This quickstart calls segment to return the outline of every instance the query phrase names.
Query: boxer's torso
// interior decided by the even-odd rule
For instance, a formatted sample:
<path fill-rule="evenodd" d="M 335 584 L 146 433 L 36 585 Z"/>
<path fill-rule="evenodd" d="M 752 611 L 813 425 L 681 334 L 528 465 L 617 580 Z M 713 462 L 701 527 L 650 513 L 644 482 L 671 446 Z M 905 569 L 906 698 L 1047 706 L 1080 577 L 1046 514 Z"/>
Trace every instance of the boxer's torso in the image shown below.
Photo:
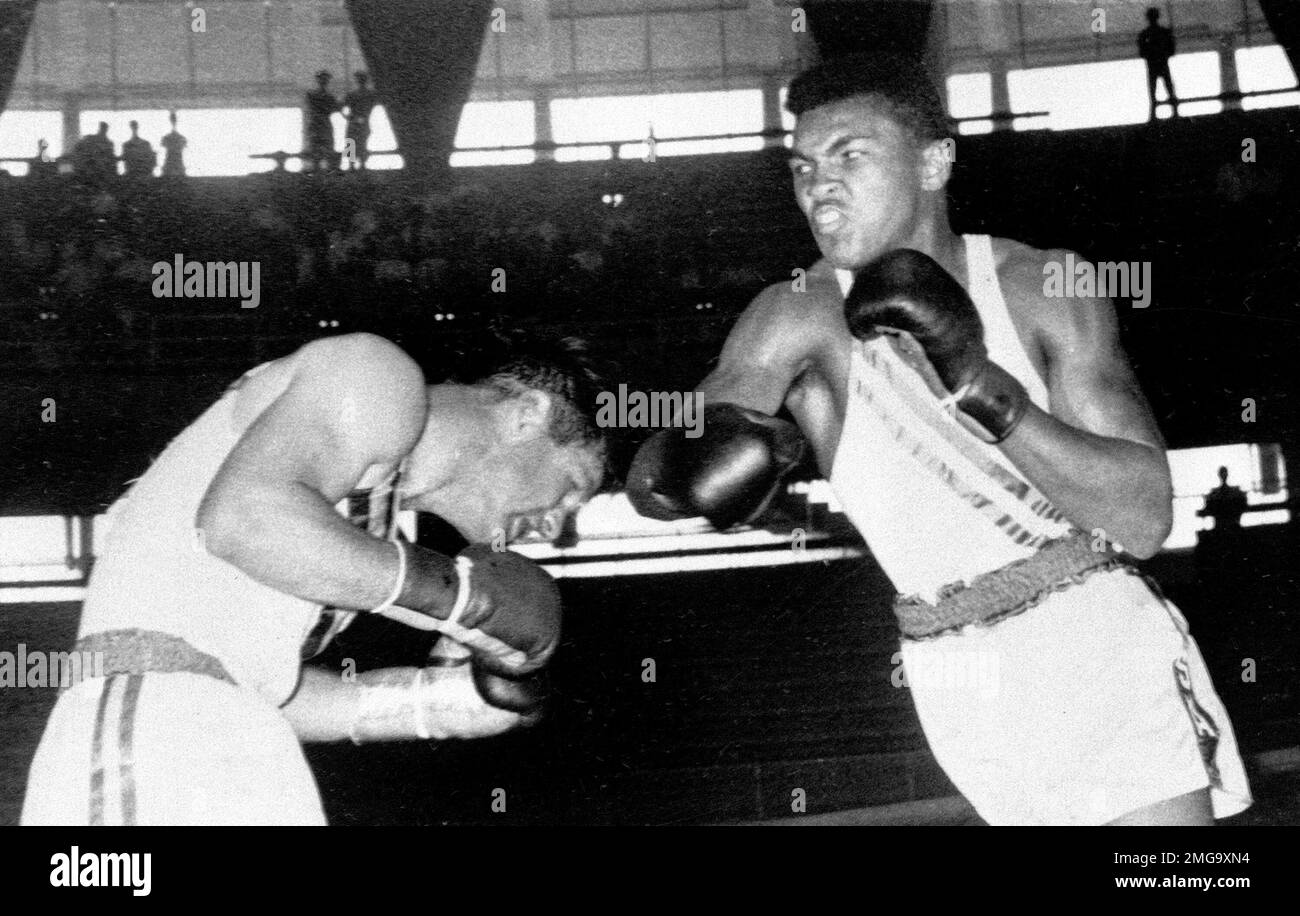
<path fill-rule="evenodd" d="M 287 387 L 294 369 L 291 357 L 259 366 L 239 379 L 218 401 L 168 445 L 151 467 L 111 509 L 112 527 L 90 581 L 80 626 L 80 635 L 116 629 L 155 630 L 179 636 L 199 650 L 218 658 L 238 683 L 279 706 L 296 688 L 303 643 L 321 618 L 320 606 L 265 586 L 205 550 L 201 532 L 194 526 L 198 507 L 220 466 L 243 433 Z M 390 535 L 396 512 L 393 484 L 396 469 L 371 467 L 339 509 L 380 536 Z M 315 643 L 327 634 L 313 633 Z"/>
<path fill-rule="evenodd" d="M 790 392 L 785 403 L 809 439 L 820 464 L 845 509 L 901 592 L 931 595 L 939 587 L 1003 565 L 1028 554 L 1045 539 L 1066 533 L 1067 525 L 997 449 L 983 444 L 959 429 L 884 342 L 860 344 L 844 331 L 818 343 L 817 352 Z M 1012 243 L 964 236 L 959 278 L 972 296 L 984 323 L 990 357 L 1022 382 L 1039 408 L 1049 411 L 1045 361 L 1036 339 L 1030 300 L 999 280 L 998 271 Z M 809 271 L 808 281 L 815 308 L 836 310 L 842 323 L 842 304 L 853 274 L 820 263 Z M 895 389 L 907 391 L 899 403 Z"/>

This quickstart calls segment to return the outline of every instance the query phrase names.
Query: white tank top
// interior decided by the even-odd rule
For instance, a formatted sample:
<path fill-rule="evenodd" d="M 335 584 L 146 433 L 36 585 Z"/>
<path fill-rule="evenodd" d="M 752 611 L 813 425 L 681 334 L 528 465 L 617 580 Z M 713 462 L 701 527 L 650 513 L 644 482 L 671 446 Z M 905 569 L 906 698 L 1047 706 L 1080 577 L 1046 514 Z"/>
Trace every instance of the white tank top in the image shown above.
<path fill-rule="evenodd" d="M 854 341 L 844 425 L 829 478 L 832 489 L 898 592 L 932 601 L 943 586 L 970 582 L 973 577 L 1034 553 L 1046 541 L 1069 533 L 1070 524 L 997 447 L 980 441 L 943 408 L 918 375 L 899 358 L 884 340 Z M 968 269 L 967 288 L 983 323 L 989 357 L 1024 385 L 1034 405 L 1048 411 L 1048 392 L 1018 337 L 1001 293 L 990 236 L 964 236 Z M 844 295 L 854 279 L 850 270 L 835 271 Z"/>
<path fill-rule="evenodd" d="M 349 611 L 322 614 L 321 606 L 260 584 L 235 567 L 205 552 L 195 524 L 199 504 L 224 460 L 256 415 L 239 424 L 236 420 L 237 390 L 243 382 L 274 364 L 255 367 L 171 443 L 147 471 L 109 510 L 114 522 L 90 579 L 79 629 L 80 636 L 107 630 L 139 628 L 172 634 L 220 660 L 239 686 L 254 690 L 274 705 L 282 705 L 295 690 L 305 641 L 311 643 L 307 655 L 320 649 L 355 616 Z M 396 475 L 370 470 L 353 493 L 337 505 L 340 512 L 378 537 L 396 537 Z M 267 405 L 283 391 L 283 385 L 267 395 Z"/>

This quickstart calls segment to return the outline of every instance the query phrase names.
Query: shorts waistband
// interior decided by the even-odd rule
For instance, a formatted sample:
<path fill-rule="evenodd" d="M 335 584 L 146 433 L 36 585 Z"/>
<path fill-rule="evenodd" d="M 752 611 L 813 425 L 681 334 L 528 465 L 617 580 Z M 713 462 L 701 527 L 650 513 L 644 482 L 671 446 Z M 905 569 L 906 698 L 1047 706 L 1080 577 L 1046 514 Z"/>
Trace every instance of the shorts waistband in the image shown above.
<path fill-rule="evenodd" d="M 103 663 L 102 676 L 189 672 L 208 676 L 236 686 L 236 682 L 218 659 L 195 648 L 182 638 L 158 631 L 134 629 L 120 629 L 89 634 L 77 640 L 73 651 L 81 652 L 102 653 Z"/>
<path fill-rule="evenodd" d="M 971 624 L 990 625 L 1030 609 L 1054 593 L 1079 583 L 1097 573 L 1118 569 L 1139 574 L 1130 563 L 1107 544 L 1105 550 L 1092 550 L 1092 538 L 1082 532 L 1048 542 L 1035 554 L 974 578 L 969 584 L 957 583 L 942 587 L 934 605 L 914 595 L 895 599 L 894 612 L 904 636 L 913 639 L 923 639 L 946 634 Z"/>

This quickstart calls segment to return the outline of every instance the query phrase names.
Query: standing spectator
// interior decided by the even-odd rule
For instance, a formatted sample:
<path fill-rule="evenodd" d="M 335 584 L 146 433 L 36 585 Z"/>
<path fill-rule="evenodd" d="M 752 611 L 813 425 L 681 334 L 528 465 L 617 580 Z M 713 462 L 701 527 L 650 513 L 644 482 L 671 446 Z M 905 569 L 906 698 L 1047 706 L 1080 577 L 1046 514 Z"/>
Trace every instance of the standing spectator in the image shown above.
<path fill-rule="evenodd" d="M 90 184 L 99 184 L 107 181 L 117 173 L 117 158 L 112 141 L 108 137 L 108 124 L 100 121 L 97 134 L 83 136 L 75 145 L 72 152 L 74 171 L 77 177 Z"/>
<path fill-rule="evenodd" d="M 1169 61 L 1176 52 L 1172 30 L 1158 24 L 1160 15 L 1159 8 L 1151 7 L 1145 12 L 1149 25 L 1139 33 L 1138 40 L 1139 53 L 1146 63 L 1148 78 L 1150 101 L 1150 119 L 1154 121 L 1157 103 L 1156 86 L 1158 80 L 1163 79 L 1174 117 L 1178 117 L 1178 102 L 1170 74 Z"/>
<path fill-rule="evenodd" d="M 1205 507 L 1197 512 L 1197 516 L 1213 518 L 1214 522 L 1214 531 L 1235 530 L 1241 527 L 1240 517 L 1246 512 L 1248 503 L 1246 493 L 1239 488 L 1228 483 L 1228 471 L 1225 466 L 1218 469 L 1219 486 L 1211 490 L 1204 498 Z"/>
<path fill-rule="evenodd" d="M 355 156 L 351 163 L 352 168 L 365 169 L 368 156 L 368 140 L 370 133 L 370 116 L 377 103 L 377 94 L 368 86 L 368 75 L 363 71 L 357 71 L 354 75 L 358 87 L 345 96 L 344 103 L 347 124 L 346 139 L 351 141 Z"/>
<path fill-rule="evenodd" d="M 183 151 L 187 144 L 186 138 L 177 131 L 177 114 L 175 110 L 171 110 L 168 115 L 172 130 L 161 139 L 160 144 L 163 148 L 165 153 L 162 169 L 162 177 L 184 177 L 186 173 L 183 157 Z"/>
<path fill-rule="evenodd" d="M 308 170 L 337 167 L 337 157 L 335 152 L 331 116 L 341 109 L 338 99 L 327 89 L 333 75 L 323 70 L 316 74 L 317 88 L 306 93 L 305 102 L 306 139 L 304 145 Z"/>
<path fill-rule="evenodd" d="M 138 122 L 133 120 L 128 123 L 131 131 L 131 137 L 124 142 L 121 156 L 124 166 L 125 175 L 129 178 L 140 178 L 151 177 L 157 162 L 157 156 L 155 150 L 149 142 L 138 136 Z"/>
<path fill-rule="evenodd" d="M 38 148 L 36 156 L 29 161 L 28 178 L 35 180 L 41 180 L 57 176 L 58 172 L 57 164 L 50 159 L 48 152 L 49 142 L 44 138 L 40 138 L 38 142 Z"/>

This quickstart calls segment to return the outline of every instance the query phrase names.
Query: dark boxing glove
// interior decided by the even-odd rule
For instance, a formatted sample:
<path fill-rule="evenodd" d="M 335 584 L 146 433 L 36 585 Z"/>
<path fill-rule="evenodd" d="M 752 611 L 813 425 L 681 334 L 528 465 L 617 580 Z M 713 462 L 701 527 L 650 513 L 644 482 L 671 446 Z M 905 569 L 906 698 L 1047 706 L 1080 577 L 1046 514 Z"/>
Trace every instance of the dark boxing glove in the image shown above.
<path fill-rule="evenodd" d="M 398 545 L 404 552 L 404 572 L 396 598 L 378 612 L 418 629 L 436 630 L 471 650 L 477 669 L 505 676 L 517 677 L 543 667 L 559 642 L 561 625 L 561 598 L 552 576 L 530 560 L 512 551 L 495 551 L 483 544 L 471 545 L 452 558 L 438 552 L 403 542 Z"/>
<path fill-rule="evenodd" d="M 850 330 L 858 339 L 869 340 L 893 330 L 906 332 L 915 339 L 956 407 L 966 416 L 985 440 L 996 444 L 1006 439 L 1024 417 L 1029 401 L 1026 390 L 1014 377 L 988 358 L 979 313 L 963 287 L 932 258 L 913 249 L 892 250 L 858 271 L 845 303 L 845 315 Z"/>
<path fill-rule="evenodd" d="M 701 435 L 689 439 L 681 429 L 664 429 L 653 435 L 640 447 L 629 470 L 627 491 L 635 509 L 647 517 L 664 520 L 704 515 L 718 531 L 756 519 L 768 506 L 785 474 L 801 460 L 806 442 L 795 425 L 728 402 L 705 407 Z"/>

